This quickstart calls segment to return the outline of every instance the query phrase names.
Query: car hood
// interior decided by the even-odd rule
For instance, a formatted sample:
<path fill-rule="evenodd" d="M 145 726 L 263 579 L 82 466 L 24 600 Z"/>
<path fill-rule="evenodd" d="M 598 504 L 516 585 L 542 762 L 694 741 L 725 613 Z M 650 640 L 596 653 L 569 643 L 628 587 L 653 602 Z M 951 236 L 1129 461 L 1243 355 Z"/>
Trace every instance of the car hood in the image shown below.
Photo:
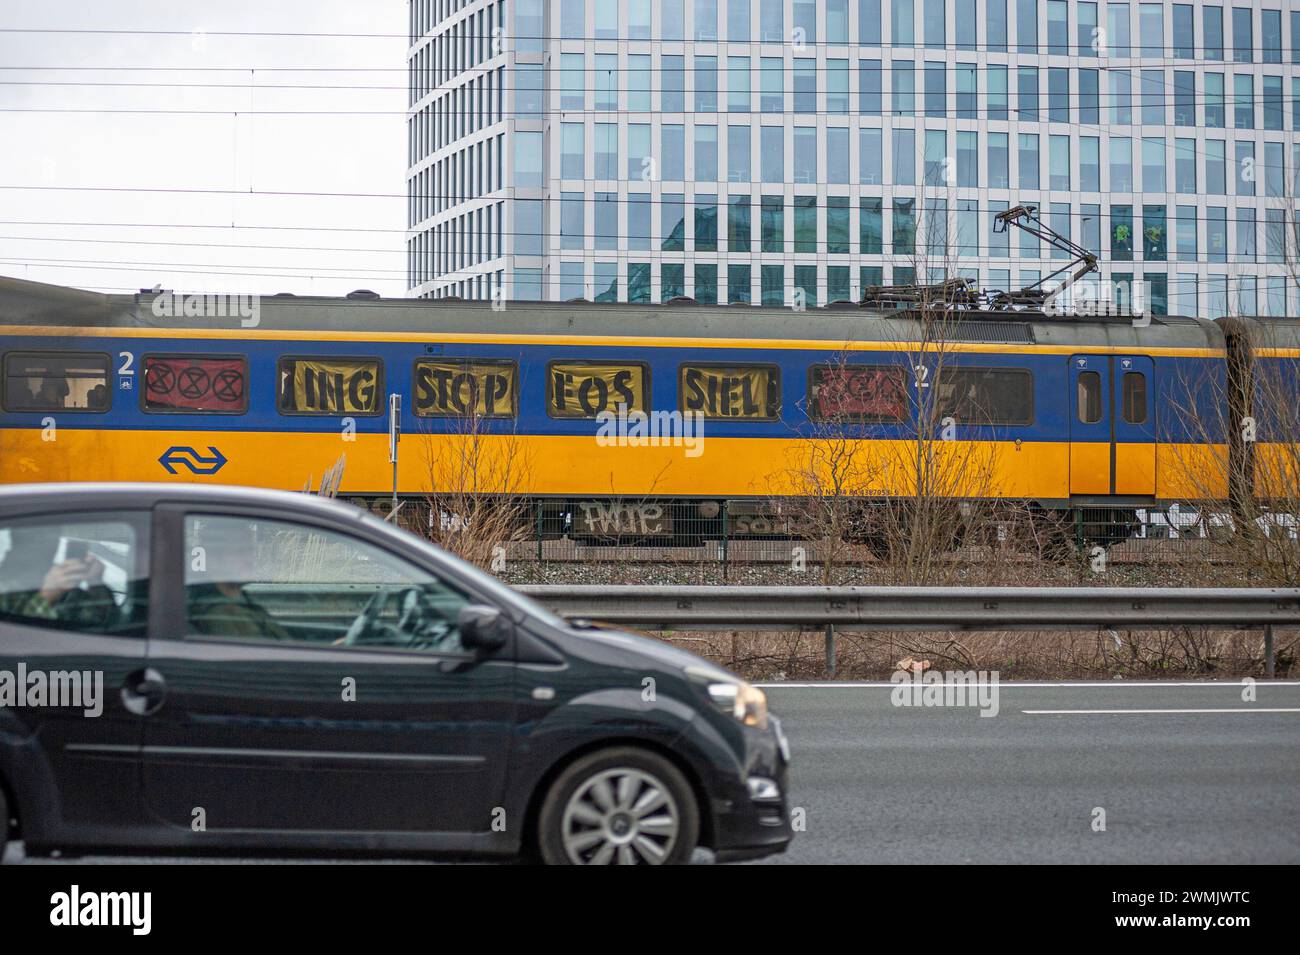
<path fill-rule="evenodd" d="M 683 670 L 690 668 L 708 673 L 721 680 L 737 681 L 741 678 L 714 663 L 690 651 L 677 647 L 655 638 L 627 631 L 600 627 L 566 627 L 565 634 L 582 641 L 596 642 L 608 646 L 614 646 L 637 654 L 661 666 Z"/>

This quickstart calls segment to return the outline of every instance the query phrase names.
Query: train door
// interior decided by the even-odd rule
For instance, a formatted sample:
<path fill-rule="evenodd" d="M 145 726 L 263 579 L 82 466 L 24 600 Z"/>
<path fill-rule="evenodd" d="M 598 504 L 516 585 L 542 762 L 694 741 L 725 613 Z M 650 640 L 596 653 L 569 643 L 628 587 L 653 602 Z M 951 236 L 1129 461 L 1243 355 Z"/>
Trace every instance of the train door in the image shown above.
<path fill-rule="evenodd" d="M 1148 356 L 1121 356 L 1111 357 L 1115 445 L 1113 461 L 1114 493 L 1120 495 L 1154 496 L 1156 484 L 1156 453 L 1154 391 L 1154 361 Z"/>
<path fill-rule="evenodd" d="M 1146 356 L 1076 355 L 1071 358 L 1069 385 L 1071 397 L 1070 436 L 1070 494 L 1092 496 L 1125 495 L 1151 496 L 1155 491 L 1154 409 L 1151 402 L 1154 363 Z"/>

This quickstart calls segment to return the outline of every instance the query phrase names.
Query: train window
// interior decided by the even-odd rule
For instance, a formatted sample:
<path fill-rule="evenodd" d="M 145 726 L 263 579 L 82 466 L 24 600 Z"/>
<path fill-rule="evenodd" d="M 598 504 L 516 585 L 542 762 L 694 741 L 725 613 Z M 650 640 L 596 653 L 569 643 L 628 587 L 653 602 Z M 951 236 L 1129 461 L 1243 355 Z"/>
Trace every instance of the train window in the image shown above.
<path fill-rule="evenodd" d="M 680 411 L 700 413 L 707 419 L 775 420 L 780 415 L 780 371 L 776 365 L 724 365 L 684 364 L 679 367 L 678 394 Z"/>
<path fill-rule="evenodd" d="M 4 361 L 4 407 L 9 411 L 48 412 L 104 412 L 110 409 L 111 398 L 109 379 L 111 366 L 109 355 L 97 353 L 29 353 L 13 352 L 6 355 Z"/>
<path fill-rule="evenodd" d="M 646 412 L 649 392 L 649 369 L 644 363 L 613 363 L 569 361 L 549 363 L 547 371 L 547 410 L 550 417 L 563 418 L 592 419 L 603 412 L 618 413 L 620 409 Z"/>
<path fill-rule="evenodd" d="M 289 415 L 376 415 L 380 413 L 383 388 L 382 364 L 377 358 L 283 357 L 278 362 L 278 406 L 281 413 Z"/>
<path fill-rule="evenodd" d="M 248 409 L 247 361 L 241 356 L 173 355 L 146 355 L 143 360 L 142 410 L 151 413 L 175 413 L 242 414 Z"/>
<path fill-rule="evenodd" d="M 1091 371 L 1079 372 L 1077 383 L 1077 390 L 1078 420 L 1083 423 L 1092 424 L 1100 422 L 1102 418 L 1101 389 L 1101 377 L 1099 372 Z"/>
<path fill-rule="evenodd" d="M 516 362 L 503 360 L 419 359 L 414 364 L 414 414 L 423 417 L 508 418 L 517 414 L 518 372 Z"/>
<path fill-rule="evenodd" d="M 1147 419 L 1147 389 L 1146 376 L 1139 372 L 1127 372 L 1123 375 L 1122 386 L 1122 409 L 1123 419 L 1126 423 L 1137 424 L 1144 424 Z"/>
<path fill-rule="evenodd" d="M 909 404 L 904 368 L 838 364 L 813 365 L 809 373 L 808 407 L 812 420 L 857 423 L 878 423 L 901 422 L 906 418 Z"/>
<path fill-rule="evenodd" d="M 940 417 L 951 417 L 958 423 L 978 425 L 1027 425 L 1033 422 L 1033 377 L 1031 372 L 1020 369 L 970 368 L 947 367 L 938 374 L 938 401 L 936 406 Z"/>

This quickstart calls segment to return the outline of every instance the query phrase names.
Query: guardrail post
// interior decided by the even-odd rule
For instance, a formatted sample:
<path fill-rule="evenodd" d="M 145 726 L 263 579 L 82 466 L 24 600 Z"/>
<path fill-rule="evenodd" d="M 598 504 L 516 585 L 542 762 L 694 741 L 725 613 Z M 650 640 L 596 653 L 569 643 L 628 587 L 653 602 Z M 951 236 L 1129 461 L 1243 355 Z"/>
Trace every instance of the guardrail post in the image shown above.
<path fill-rule="evenodd" d="M 536 538 L 537 560 L 539 564 L 543 561 L 543 528 L 544 506 L 543 501 L 539 500 L 536 503 Z"/>
<path fill-rule="evenodd" d="M 836 637 L 833 623 L 825 625 L 825 668 L 827 679 L 834 679 L 836 671 Z"/>
<path fill-rule="evenodd" d="M 721 505 L 722 533 L 722 568 L 724 581 L 729 580 L 729 534 L 728 503 L 725 499 Z"/>
<path fill-rule="evenodd" d="M 1275 674 L 1275 659 L 1274 632 L 1272 624 L 1264 626 L 1265 650 L 1265 672 L 1266 678 L 1273 679 Z"/>

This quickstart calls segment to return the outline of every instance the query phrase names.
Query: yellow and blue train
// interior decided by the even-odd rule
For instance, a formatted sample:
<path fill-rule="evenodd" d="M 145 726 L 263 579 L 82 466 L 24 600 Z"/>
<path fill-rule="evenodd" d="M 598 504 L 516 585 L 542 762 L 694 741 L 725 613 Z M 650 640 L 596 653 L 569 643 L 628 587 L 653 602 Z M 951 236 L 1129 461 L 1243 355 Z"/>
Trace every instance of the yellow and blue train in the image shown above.
<path fill-rule="evenodd" d="M 340 496 L 355 498 L 419 497 L 467 487 L 544 503 L 587 532 L 621 532 L 613 502 L 653 503 L 657 518 L 625 530 L 643 537 L 671 533 L 674 516 L 708 536 L 727 507 L 806 494 L 831 442 L 855 447 L 863 460 L 852 492 L 866 501 L 912 494 L 916 473 L 890 463 L 909 459 L 919 436 L 955 461 L 974 447 L 988 452 L 980 478 L 945 485 L 955 498 L 1022 502 L 1045 512 L 1104 507 L 1116 513 L 1225 496 L 1248 453 L 1298 435 L 1275 414 L 1243 442 L 1238 426 L 1248 411 L 1251 369 L 1271 362 L 1297 397 L 1300 329 L 1284 320 L 1210 321 L 1192 317 L 1065 319 L 1026 312 L 963 312 L 937 324 L 905 310 L 886 312 L 844 305 L 806 310 L 734 306 L 400 300 L 280 296 L 251 300 L 170 296 L 165 291 L 115 296 L 3 278 L 0 282 L 0 480 L 10 482 L 83 480 L 213 482 L 297 489 L 346 454 Z M 397 466 L 389 462 L 390 427 L 401 427 Z"/>

